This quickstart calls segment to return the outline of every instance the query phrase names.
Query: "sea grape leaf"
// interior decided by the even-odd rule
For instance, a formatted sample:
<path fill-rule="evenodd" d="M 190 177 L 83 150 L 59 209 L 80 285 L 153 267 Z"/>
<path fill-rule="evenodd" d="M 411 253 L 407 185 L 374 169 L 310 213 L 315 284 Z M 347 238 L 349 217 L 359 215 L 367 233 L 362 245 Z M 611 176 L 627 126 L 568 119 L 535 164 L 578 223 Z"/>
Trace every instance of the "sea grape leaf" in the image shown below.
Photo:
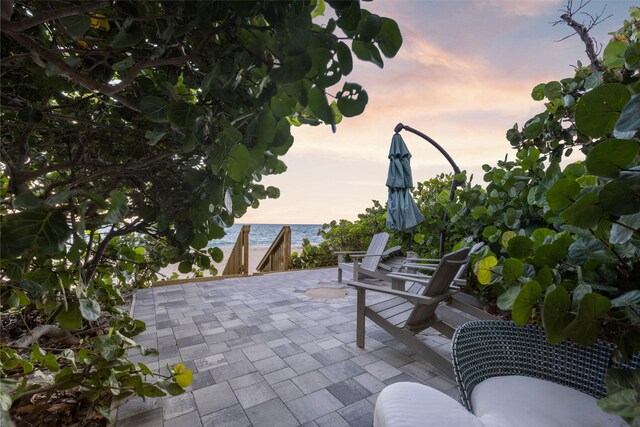
<path fill-rule="evenodd" d="M 99 318 L 101 313 L 101 309 L 99 304 L 96 300 L 87 298 L 81 298 L 80 301 L 79 307 L 82 317 L 86 320 L 91 321 L 95 321 Z"/>
<path fill-rule="evenodd" d="M 250 154 L 246 146 L 242 144 L 236 144 L 230 149 L 228 164 L 228 176 L 235 181 L 240 182 L 244 179 L 249 168 Z"/>
<path fill-rule="evenodd" d="M 125 354 L 125 350 L 121 347 L 122 339 L 117 335 L 100 335 L 94 339 L 93 344 L 94 348 L 98 351 L 103 358 L 108 361 L 112 361 L 120 357 Z"/>
<path fill-rule="evenodd" d="M 117 190 L 113 190 L 110 192 L 109 205 L 109 209 L 103 220 L 103 224 L 116 224 L 120 222 L 125 216 L 129 210 L 128 205 L 128 200 L 127 196 L 123 193 Z"/>
<path fill-rule="evenodd" d="M 602 263 L 609 264 L 615 264 L 619 260 L 606 248 L 602 242 L 595 238 L 591 237 L 583 237 L 578 240 L 569 246 L 568 253 L 569 258 L 578 264 L 583 264 L 592 259 L 597 260 Z"/>
<path fill-rule="evenodd" d="M 498 264 L 497 258 L 491 255 L 477 261 L 474 265 L 474 272 L 480 284 L 484 285 L 488 285 L 491 281 L 493 277 L 492 268 Z"/>
<path fill-rule="evenodd" d="M 515 236 L 509 240 L 507 249 L 507 253 L 513 258 L 524 259 L 531 255 L 534 244 L 528 237 L 522 236 Z"/>
<path fill-rule="evenodd" d="M 139 105 L 140 111 L 150 120 L 154 122 L 167 122 L 167 115 L 166 111 L 168 103 L 164 99 L 154 96 L 146 96 L 140 101 Z"/>
<path fill-rule="evenodd" d="M 342 114 L 346 117 L 353 117 L 361 114 L 364 110 L 368 102 L 368 94 L 360 85 L 346 82 L 343 86 L 342 90 L 337 93 L 337 104 Z"/>
<path fill-rule="evenodd" d="M 327 124 L 333 124 L 333 114 L 327 100 L 325 93 L 322 89 L 317 86 L 313 86 L 309 91 L 309 107 L 314 114 L 320 119 Z"/>
<path fill-rule="evenodd" d="M 561 213 L 562 218 L 571 225 L 583 228 L 591 228 L 596 226 L 600 221 L 603 213 L 597 192 L 588 192 L 579 198 L 569 207 Z"/>
<path fill-rule="evenodd" d="M 170 122 L 177 127 L 182 128 L 192 128 L 197 117 L 203 114 L 203 110 L 199 106 L 182 101 L 167 104 L 166 111 L 166 115 Z"/>
<path fill-rule="evenodd" d="M 390 58 L 394 57 L 402 46 L 403 40 L 398 24 L 394 20 L 384 17 L 382 19 L 382 25 L 379 33 L 375 40 L 376 40 L 381 51 L 385 57 Z"/>
<path fill-rule="evenodd" d="M 601 137 L 608 133 L 612 132 L 621 112 L 628 102 L 631 97 L 629 90 L 624 85 L 616 83 L 604 84 L 583 95 L 578 102 L 575 111 L 575 119 L 576 127 L 582 132 L 592 137 L 597 138 Z"/>
<path fill-rule="evenodd" d="M 630 215 L 640 211 L 640 172 L 636 171 L 632 172 L 622 172 L 620 178 L 613 180 L 605 185 L 599 193 L 599 202 L 604 210 L 615 215 Z"/>
<path fill-rule="evenodd" d="M 566 178 L 561 178 L 547 191 L 546 198 L 550 208 L 557 210 L 563 209 L 573 203 L 580 190 L 580 186 L 574 179 Z"/>
<path fill-rule="evenodd" d="M 555 267 L 557 263 L 564 259 L 567 255 L 567 250 L 560 244 L 554 242 L 554 243 L 540 245 L 535 251 L 533 259 L 534 264 L 539 267 L 547 266 L 551 267 Z"/>
<path fill-rule="evenodd" d="M 563 331 L 570 322 L 569 311 L 571 304 L 569 294 L 563 286 L 557 286 L 546 294 L 542 309 L 542 319 L 543 325 L 549 344 L 556 344 L 564 340 L 566 336 Z"/>
<path fill-rule="evenodd" d="M 511 284 L 517 281 L 522 275 L 524 271 L 524 264 L 519 260 L 514 258 L 510 258 L 505 260 L 502 267 L 502 271 L 503 279 L 507 284 Z"/>
<path fill-rule="evenodd" d="M 633 237 L 634 230 L 640 230 L 640 212 L 634 214 L 621 216 L 611 228 L 609 242 L 613 244 L 623 244 L 627 242 Z"/>
<path fill-rule="evenodd" d="M 312 59 L 308 53 L 304 52 L 303 54 L 292 56 L 287 56 L 281 66 L 273 69 L 270 74 L 270 78 L 276 83 L 292 83 L 303 79 L 307 73 L 311 70 L 312 64 Z"/>
<path fill-rule="evenodd" d="M 564 329 L 564 333 L 570 338 L 579 344 L 586 346 L 592 345 L 599 337 L 601 332 L 601 327 L 598 318 L 606 313 L 611 306 L 611 302 L 608 298 L 596 293 L 589 293 L 583 297 L 576 318 Z"/>
<path fill-rule="evenodd" d="M 620 133 L 637 132 L 640 128 L 640 95 L 634 95 L 624 108 L 615 126 L 615 132 Z"/>
<path fill-rule="evenodd" d="M 54 255 L 63 251 L 65 243 L 71 234 L 71 230 L 67 223 L 65 215 L 61 212 L 43 206 L 43 207 L 5 215 L 2 219 L 0 230 L 3 258 L 8 258 L 19 255 L 28 250 L 33 249 L 44 255 Z"/>
<path fill-rule="evenodd" d="M 512 313 L 512 317 L 514 322 L 519 325 L 524 325 L 529 321 L 532 309 L 536 306 L 542 292 L 541 287 L 535 280 L 531 280 L 523 285 L 522 286 L 520 291 L 513 304 Z"/>
<path fill-rule="evenodd" d="M 608 68 L 620 68 L 624 66 L 625 62 L 625 52 L 627 48 L 627 43 L 622 41 L 612 40 L 605 48 L 603 54 L 603 65 Z"/>
<path fill-rule="evenodd" d="M 639 151 L 639 147 L 638 141 L 618 139 L 608 139 L 595 146 L 588 154 L 585 161 L 586 166 L 590 174 L 612 178 L 617 178 L 622 170 L 626 169 L 633 161 Z"/>
<path fill-rule="evenodd" d="M 361 60 L 371 62 L 375 64 L 380 68 L 383 68 L 383 61 L 381 57 L 380 52 L 376 46 L 372 42 L 368 42 L 356 39 L 352 43 L 352 49 L 355 55 Z"/>
<path fill-rule="evenodd" d="M 517 285 L 509 288 L 506 291 L 499 295 L 496 302 L 498 307 L 500 310 L 507 311 L 512 310 L 514 302 L 519 294 L 521 289 L 521 285 Z"/>
<path fill-rule="evenodd" d="M 81 328 L 82 324 L 82 316 L 78 302 L 74 301 L 67 304 L 67 307 L 62 309 L 58 314 L 56 318 L 61 327 L 67 330 L 73 330 Z"/>

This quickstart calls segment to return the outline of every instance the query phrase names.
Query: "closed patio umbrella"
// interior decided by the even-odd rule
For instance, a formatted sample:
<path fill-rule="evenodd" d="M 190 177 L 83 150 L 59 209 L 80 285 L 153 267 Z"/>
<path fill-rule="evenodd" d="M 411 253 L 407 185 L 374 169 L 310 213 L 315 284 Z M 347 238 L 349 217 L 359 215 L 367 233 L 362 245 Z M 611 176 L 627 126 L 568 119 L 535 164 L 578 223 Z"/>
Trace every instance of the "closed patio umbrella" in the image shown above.
<path fill-rule="evenodd" d="M 390 165 L 386 185 L 389 189 L 388 205 L 387 210 L 387 228 L 394 230 L 405 230 L 413 228 L 424 220 L 424 216 L 421 213 L 412 197 L 410 189 L 413 187 L 413 182 L 410 164 L 411 155 L 399 133 L 393 134 L 389 155 Z"/>

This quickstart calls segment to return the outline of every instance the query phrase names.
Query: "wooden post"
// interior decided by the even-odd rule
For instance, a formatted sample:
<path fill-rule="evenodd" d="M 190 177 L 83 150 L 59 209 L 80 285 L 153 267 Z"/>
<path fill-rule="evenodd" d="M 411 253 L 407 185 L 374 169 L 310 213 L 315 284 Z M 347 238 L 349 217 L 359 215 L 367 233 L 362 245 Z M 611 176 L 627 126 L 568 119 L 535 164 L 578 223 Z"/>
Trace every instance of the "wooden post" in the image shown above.
<path fill-rule="evenodd" d="M 283 226 L 277 237 L 274 240 L 262 259 L 257 266 L 257 272 L 287 271 L 290 267 L 291 245 L 291 231 L 289 226 Z"/>
<path fill-rule="evenodd" d="M 365 289 L 357 288 L 357 316 L 356 343 L 359 348 L 364 348 L 365 340 L 365 303 L 366 293 Z"/>

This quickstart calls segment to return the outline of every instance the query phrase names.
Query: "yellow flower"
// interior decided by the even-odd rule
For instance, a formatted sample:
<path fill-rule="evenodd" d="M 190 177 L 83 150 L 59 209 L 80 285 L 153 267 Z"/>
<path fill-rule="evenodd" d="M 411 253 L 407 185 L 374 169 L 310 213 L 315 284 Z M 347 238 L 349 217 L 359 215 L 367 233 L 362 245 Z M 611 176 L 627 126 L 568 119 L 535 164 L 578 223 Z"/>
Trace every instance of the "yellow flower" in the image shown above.
<path fill-rule="evenodd" d="M 191 370 L 187 368 L 185 364 L 176 364 L 173 370 L 176 375 L 175 378 L 177 384 L 184 388 L 192 384 L 193 378 L 193 374 Z"/>
<path fill-rule="evenodd" d="M 99 29 L 102 28 L 106 31 L 109 31 L 110 27 L 109 22 L 105 19 L 98 19 L 101 18 L 105 18 L 105 15 L 101 14 L 95 14 L 91 19 L 91 27 L 95 29 Z"/>

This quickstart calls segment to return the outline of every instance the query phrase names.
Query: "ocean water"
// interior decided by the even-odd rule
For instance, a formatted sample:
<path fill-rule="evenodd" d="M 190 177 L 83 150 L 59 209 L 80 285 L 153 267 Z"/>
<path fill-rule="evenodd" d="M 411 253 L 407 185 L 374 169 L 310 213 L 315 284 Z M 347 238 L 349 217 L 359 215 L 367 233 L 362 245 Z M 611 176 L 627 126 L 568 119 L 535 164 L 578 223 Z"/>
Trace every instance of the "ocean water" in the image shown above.
<path fill-rule="evenodd" d="M 270 246 L 284 225 L 285 224 L 251 224 L 249 236 L 249 242 L 250 246 Z M 308 238 L 311 243 L 316 245 L 323 241 L 322 237 L 318 236 L 317 233 L 322 226 L 318 224 L 288 224 L 291 229 L 291 246 L 301 246 L 304 237 Z M 227 234 L 223 239 L 209 241 L 209 246 L 229 247 L 234 245 L 243 224 L 235 224 L 226 230 Z"/>

